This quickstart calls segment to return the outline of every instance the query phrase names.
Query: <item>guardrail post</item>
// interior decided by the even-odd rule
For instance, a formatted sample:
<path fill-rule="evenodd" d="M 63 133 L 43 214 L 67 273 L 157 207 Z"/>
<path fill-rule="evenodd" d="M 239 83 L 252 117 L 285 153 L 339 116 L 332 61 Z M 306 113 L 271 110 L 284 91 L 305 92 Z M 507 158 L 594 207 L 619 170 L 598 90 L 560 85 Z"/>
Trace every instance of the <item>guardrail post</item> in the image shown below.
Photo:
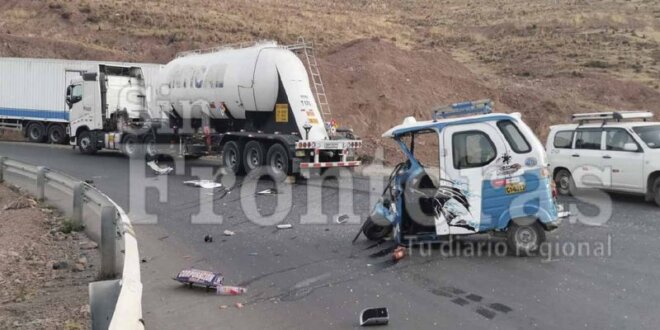
<path fill-rule="evenodd" d="M 72 218 L 71 216 L 72 223 L 75 228 L 79 228 L 82 224 L 83 204 L 84 186 L 84 182 L 76 182 L 73 187 L 72 206 Z"/>
<path fill-rule="evenodd" d="M 37 169 L 36 183 L 37 187 L 37 196 L 36 196 L 38 201 L 44 201 L 45 199 L 45 190 L 46 178 L 46 174 L 48 170 L 46 167 L 40 166 Z"/>
<path fill-rule="evenodd" d="M 100 277 L 107 279 L 115 277 L 115 264 L 116 258 L 115 254 L 116 248 L 116 225 L 117 211 L 115 207 L 109 206 L 103 206 L 101 210 L 101 240 L 100 244 L 101 256 L 101 266 Z"/>
<path fill-rule="evenodd" d="M 0 156 L 0 183 L 4 182 L 4 174 L 5 160 L 8 158 L 4 156 Z"/>

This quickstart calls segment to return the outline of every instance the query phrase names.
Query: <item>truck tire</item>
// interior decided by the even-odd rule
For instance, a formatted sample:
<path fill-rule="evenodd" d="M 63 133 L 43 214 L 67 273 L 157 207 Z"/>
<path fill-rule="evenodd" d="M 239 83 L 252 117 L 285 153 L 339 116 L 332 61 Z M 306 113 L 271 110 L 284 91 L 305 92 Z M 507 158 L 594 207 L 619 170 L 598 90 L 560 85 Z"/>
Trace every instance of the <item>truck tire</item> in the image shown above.
<path fill-rule="evenodd" d="M 247 143 L 244 148 L 244 165 L 246 172 L 250 172 L 264 165 L 265 163 L 265 149 L 262 143 L 256 140 L 252 140 Z"/>
<path fill-rule="evenodd" d="M 26 130 L 27 136 L 30 142 L 35 142 L 40 143 L 45 141 L 46 137 L 46 129 L 44 125 L 42 123 L 38 122 L 33 122 L 28 125 Z"/>
<path fill-rule="evenodd" d="M 272 178 L 277 181 L 283 181 L 288 176 L 289 172 L 289 156 L 288 152 L 285 147 L 281 144 L 275 142 L 269 149 L 267 153 L 266 162 L 268 169 L 268 171 Z"/>
<path fill-rule="evenodd" d="M 137 136 L 132 134 L 128 134 L 122 139 L 121 150 L 122 153 L 130 158 L 135 158 L 139 157 L 142 153 L 142 149 Z"/>
<path fill-rule="evenodd" d="M 78 147 L 80 152 L 84 154 L 94 154 L 97 150 L 95 146 L 93 144 L 92 136 L 90 132 L 88 131 L 84 131 L 80 133 L 79 132 L 77 139 L 77 145 Z"/>
<path fill-rule="evenodd" d="M 540 249 L 541 245 L 545 240 L 545 231 L 537 221 L 527 224 L 518 224 L 511 220 L 506 232 L 506 242 L 510 252 L 517 256 L 528 256 L 535 253 Z"/>
<path fill-rule="evenodd" d="M 561 195 L 567 196 L 571 196 L 575 193 L 576 189 L 575 183 L 570 172 L 566 169 L 562 169 L 556 173 L 554 180 L 556 184 L 557 190 Z"/>
<path fill-rule="evenodd" d="M 50 143 L 55 144 L 64 144 L 67 140 L 65 127 L 59 124 L 53 124 L 55 125 L 51 125 L 48 129 L 48 139 Z"/>
<path fill-rule="evenodd" d="M 158 155 L 158 149 L 155 141 L 155 137 L 153 135 L 149 134 L 147 135 L 146 135 L 143 141 L 143 144 L 146 157 L 147 160 L 153 160 L 157 159 Z"/>
<path fill-rule="evenodd" d="M 386 226 L 382 226 L 372 221 L 371 218 L 368 218 L 362 228 L 363 233 L 367 239 L 374 241 L 378 241 L 384 238 L 391 233 L 392 229 L 392 225 Z"/>
<path fill-rule="evenodd" d="M 657 178 L 654 183 L 654 199 L 657 205 L 660 206 L 660 178 Z"/>
<path fill-rule="evenodd" d="M 222 150 L 222 161 L 225 168 L 235 174 L 243 174 L 244 169 L 243 164 L 243 159 L 241 151 L 241 147 L 237 141 L 228 141 L 224 146 Z"/>

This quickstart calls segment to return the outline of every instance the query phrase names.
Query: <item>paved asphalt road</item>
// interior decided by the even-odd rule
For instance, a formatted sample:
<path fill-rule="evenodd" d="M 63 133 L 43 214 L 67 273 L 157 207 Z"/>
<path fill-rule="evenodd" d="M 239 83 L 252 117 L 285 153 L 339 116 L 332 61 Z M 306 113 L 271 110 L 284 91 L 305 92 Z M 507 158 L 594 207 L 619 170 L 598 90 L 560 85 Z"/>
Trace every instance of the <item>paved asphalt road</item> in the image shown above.
<path fill-rule="evenodd" d="M 582 241 L 583 255 L 588 245 L 592 253 L 601 244 L 600 256 L 556 255 L 552 257 L 465 256 L 476 253 L 471 244 L 464 243 L 456 248 L 463 256 L 447 256 L 449 244 L 437 249 L 413 250 L 413 255 L 396 264 L 389 263 L 388 243 L 373 247 L 363 238 L 351 246 L 351 240 L 358 229 L 355 224 L 334 224 L 329 216 L 325 224 L 300 225 L 300 215 L 318 207 L 328 214 L 336 214 L 339 197 L 353 195 L 355 213 L 364 216 L 370 205 L 368 193 L 327 187 L 307 205 L 307 184 L 295 184 L 290 192 L 295 204 L 284 220 L 294 224 L 293 229 L 277 231 L 273 226 L 260 226 L 248 221 L 241 208 L 240 187 L 227 194 L 218 192 L 214 195 L 181 183 L 195 178 L 187 174 L 147 179 L 167 184 L 167 203 L 161 203 L 153 191 L 147 192 L 147 211 L 158 215 L 158 224 L 136 226 L 142 257 L 148 261 L 142 264 L 144 290 L 143 309 L 147 327 L 153 329 L 258 329 L 319 329 L 356 328 L 358 312 L 367 307 L 383 306 L 390 308 L 390 329 L 492 329 L 497 328 L 588 329 L 655 329 L 660 322 L 657 304 L 660 299 L 660 208 L 631 196 L 609 195 L 613 202 L 613 217 L 603 225 L 593 226 L 567 221 L 555 232 L 548 234 L 549 245 L 568 253 Z M 20 143 L 0 143 L 0 155 L 60 170 L 83 179 L 92 179 L 99 188 L 128 210 L 135 201 L 129 197 L 129 160 L 113 152 L 86 157 L 68 148 Z M 178 285 L 170 279 L 179 269 L 191 266 L 223 272 L 227 283 L 247 286 L 248 292 L 244 296 L 224 297 Z M 200 212 L 200 199 L 205 208 L 212 204 L 216 213 L 223 216 L 223 224 L 191 224 L 191 215 Z M 275 196 L 258 196 L 256 207 L 266 213 L 273 212 Z M 483 236 L 468 241 L 484 243 L 481 251 L 498 246 L 498 239 Z M 203 167 L 213 165 L 207 161 L 192 161 L 186 167 Z M 585 214 L 595 209 L 571 199 L 563 202 L 580 204 Z M 203 243 L 205 234 L 214 236 L 214 243 Z M 225 229 L 235 231 L 235 236 L 222 236 Z M 360 191 L 367 191 L 365 181 L 359 181 Z M 241 310 L 233 306 L 235 302 L 245 303 Z"/>

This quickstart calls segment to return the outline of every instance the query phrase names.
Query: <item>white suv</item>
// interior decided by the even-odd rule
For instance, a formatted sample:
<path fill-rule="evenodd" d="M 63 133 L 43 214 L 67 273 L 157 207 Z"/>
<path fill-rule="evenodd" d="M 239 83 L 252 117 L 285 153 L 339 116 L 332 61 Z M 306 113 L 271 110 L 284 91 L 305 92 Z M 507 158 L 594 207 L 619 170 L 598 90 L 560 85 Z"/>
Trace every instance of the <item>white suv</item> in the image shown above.
<path fill-rule="evenodd" d="M 569 195 L 577 188 L 589 187 L 644 195 L 647 201 L 655 201 L 660 207 L 660 122 L 648 122 L 654 115 L 649 112 L 606 112 L 573 115 L 574 124 L 570 124 L 551 126 L 546 147 L 550 165 L 559 193 Z"/>

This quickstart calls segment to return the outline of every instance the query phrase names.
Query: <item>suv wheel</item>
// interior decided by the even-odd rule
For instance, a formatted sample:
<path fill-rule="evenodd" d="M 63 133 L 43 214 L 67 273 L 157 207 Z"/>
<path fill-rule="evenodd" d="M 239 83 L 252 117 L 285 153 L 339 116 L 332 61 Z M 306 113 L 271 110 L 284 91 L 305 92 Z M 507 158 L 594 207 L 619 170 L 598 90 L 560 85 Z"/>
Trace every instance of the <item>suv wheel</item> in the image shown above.
<path fill-rule="evenodd" d="M 576 189 L 574 181 L 570 172 L 566 169 L 562 169 L 557 172 L 554 179 L 557 187 L 558 192 L 562 195 L 568 196 L 573 195 Z"/>
<path fill-rule="evenodd" d="M 654 198 L 657 205 L 660 206 L 660 178 L 658 178 L 655 180 L 654 187 Z"/>

